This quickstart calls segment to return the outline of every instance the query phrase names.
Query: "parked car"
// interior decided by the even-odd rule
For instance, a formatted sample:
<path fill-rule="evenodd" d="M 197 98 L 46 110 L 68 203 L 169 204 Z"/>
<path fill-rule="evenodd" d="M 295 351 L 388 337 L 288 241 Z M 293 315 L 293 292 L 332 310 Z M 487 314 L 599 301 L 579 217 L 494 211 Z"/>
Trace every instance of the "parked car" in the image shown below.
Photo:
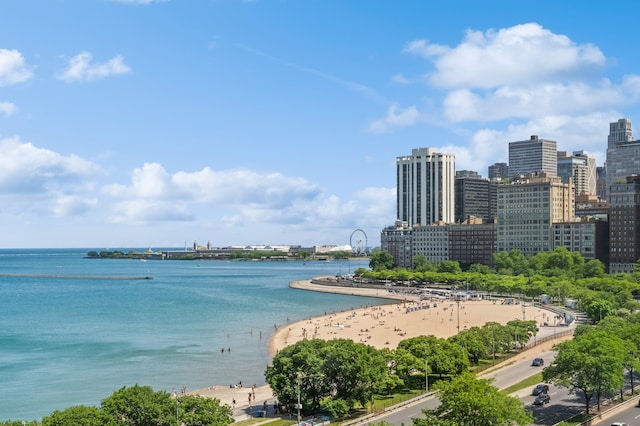
<path fill-rule="evenodd" d="M 542 393 L 538 395 L 533 402 L 534 405 L 541 405 L 546 404 L 550 402 L 550 396 L 546 393 Z"/>
<path fill-rule="evenodd" d="M 628 424 L 619 422 L 615 422 L 610 425 L 612 426 L 628 426 Z"/>
<path fill-rule="evenodd" d="M 532 362 L 531 366 L 544 366 L 544 359 L 540 358 L 535 358 Z"/>
<path fill-rule="evenodd" d="M 535 386 L 532 392 L 532 395 L 535 396 L 545 393 L 547 393 L 549 389 L 549 386 L 546 384 L 539 384 Z"/>

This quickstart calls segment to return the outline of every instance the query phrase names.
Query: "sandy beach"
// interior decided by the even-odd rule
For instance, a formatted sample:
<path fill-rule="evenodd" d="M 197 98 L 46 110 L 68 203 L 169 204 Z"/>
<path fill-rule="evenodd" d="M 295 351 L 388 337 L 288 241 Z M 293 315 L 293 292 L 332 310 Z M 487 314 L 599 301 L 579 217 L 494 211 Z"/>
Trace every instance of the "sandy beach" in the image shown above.
<path fill-rule="evenodd" d="M 499 301 L 479 300 L 455 302 L 450 300 L 421 300 L 417 297 L 405 294 L 391 293 L 386 290 L 355 287 L 343 287 L 314 284 L 310 280 L 291 283 L 291 288 L 394 299 L 399 303 L 362 308 L 308 319 L 280 327 L 271 338 L 269 349 L 272 355 L 287 346 L 303 339 L 318 338 L 328 340 L 336 338 L 343 338 L 367 344 L 379 349 L 385 347 L 395 349 L 399 342 L 405 339 L 422 335 L 431 335 L 441 338 L 446 338 L 473 326 L 481 326 L 489 321 L 504 324 L 515 319 L 535 320 L 539 323 L 544 322 L 548 312 L 537 307 L 517 304 L 503 304 Z"/>
<path fill-rule="evenodd" d="M 289 287 L 307 291 L 319 291 L 391 299 L 395 299 L 397 303 L 367 307 L 314 317 L 284 325 L 278 328 L 272 336 L 269 343 L 269 350 L 272 356 L 285 347 L 303 339 L 319 338 L 328 340 L 336 338 L 344 338 L 368 344 L 379 349 L 384 347 L 395 348 L 401 340 L 422 335 L 432 335 L 442 338 L 446 338 L 473 326 L 481 326 L 489 321 L 503 324 L 515 319 L 535 320 L 539 324 L 550 320 L 550 313 L 537 307 L 517 304 L 503 304 L 499 301 L 484 300 L 462 301 L 421 300 L 416 296 L 389 292 L 385 289 L 375 289 L 356 287 L 327 286 L 306 280 L 291 283 Z M 233 405 L 233 399 L 237 400 L 233 414 L 236 418 L 263 406 L 264 403 L 271 404 L 275 400 L 268 385 L 259 386 L 254 389 L 246 385 L 242 388 L 235 388 L 227 386 L 212 386 L 208 388 L 195 390 L 189 393 L 217 398 L 224 404 Z M 248 401 L 250 392 L 255 392 L 255 401 L 252 399 L 250 408 Z"/>

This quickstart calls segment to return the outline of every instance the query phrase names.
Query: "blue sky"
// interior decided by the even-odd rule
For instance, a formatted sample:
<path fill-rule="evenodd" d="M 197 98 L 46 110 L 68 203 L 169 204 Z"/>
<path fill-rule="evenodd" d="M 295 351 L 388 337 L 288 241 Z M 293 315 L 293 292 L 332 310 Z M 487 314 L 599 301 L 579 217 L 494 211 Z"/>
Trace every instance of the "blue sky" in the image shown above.
<path fill-rule="evenodd" d="M 515 1 L 260 0 L 3 0 L 0 10 L 0 247 L 176 247 L 209 241 L 215 246 L 243 244 L 347 244 L 354 229 L 364 229 L 370 246 L 378 246 L 381 229 L 395 222 L 395 159 L 423 146 L 456 154 L 456 169 L 476 170 L 486 177 L 489 164 L 508 161 L 508 142 L 527 139 L 533 134 L 556 141 L 560 150 L 586 150 L 604 162 L 609 122 L 625 117 L 639 122 L 640 60 L 636 47 L 638 6 L 635 2 Z"/>

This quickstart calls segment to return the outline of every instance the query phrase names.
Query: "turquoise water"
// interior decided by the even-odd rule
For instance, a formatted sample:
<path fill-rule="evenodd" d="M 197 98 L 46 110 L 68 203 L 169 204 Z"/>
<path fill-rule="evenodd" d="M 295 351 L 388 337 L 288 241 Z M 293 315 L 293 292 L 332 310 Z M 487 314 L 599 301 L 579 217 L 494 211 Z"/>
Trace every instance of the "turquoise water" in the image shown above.
<path fill-rule="evenodd" d="M 270 360 L 267 349 L 268 339 L 277 326 L 316 315 L 379 303 L 377 299 L 319 293 L 290 289 L 289 282 L 323 275 L 346 274 L 358 267 L 368 267 L 368 261 L 302 262 L 146 261 L 84 258 L 89 249 L 43 250 L 0 250 L 0 274 L 31 274 L 31 276 L 0 276 L 0 381 L 3 391 L 0 400 L 0 419 L 40 419 L 57 409 L 64 409 L 74 405 L 95 405 L 119 388 L 136 384 L 152 386 L 156 390 L 191 389 L 242 382 L 264 384 L 264 371 Z M 153 280 L 58 278 L 50 276 L 153 276 Z"/>

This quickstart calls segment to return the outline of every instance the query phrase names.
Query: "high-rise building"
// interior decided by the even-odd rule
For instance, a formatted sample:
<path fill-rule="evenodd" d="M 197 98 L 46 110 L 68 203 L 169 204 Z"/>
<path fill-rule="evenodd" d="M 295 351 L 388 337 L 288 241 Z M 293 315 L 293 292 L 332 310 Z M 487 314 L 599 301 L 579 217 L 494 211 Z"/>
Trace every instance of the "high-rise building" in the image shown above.
<path fill-rule="evenodd" d="M 633 266 L 640 257 L 640 178 L 636 176 L 628 176 L 623 184 L 619 182 L 609 185 L 610 209 L 609 223 L 610 241 L 610 258 L 609 273 L 623 273 L 633 272 Z"/>
<path fill-rule="evenodd" d="M 461 223 L 471 217 L 482 218 L 483 222 L 488 223 L 493 219 L 490 215 L 490 182 L 486 179 L 481 179 L 478 174 L 478 178 L 468 177 L 462 177 L 456 172 L 455 187 L 455 223 Z"/>
<path fill-rule="evenodd" d="M 551 237 L 552 224 L 556 223 L 573 221 L 575 214 L 574 192 L 572 183 L 564 184 L 559 177 L 542 174 L 530 175 L 512 184 L 498 186 L 498 214 L 497 247 L 498 252 L 516 249 L 528 256 L 553 249 Z"/>
<path fill-rule="evenodd" d="M 600 200 L 607 200 L 607 182 L 606 161 L 603 167 L 596 167 L 596 194 Z"/>
<path fill-rule="evenodd" d="M 557 176 L 557 145 L 556 141 L 541 139 L 536 135 L 532 135 L 529 140 L 509 142 L 509 173 L 511 177 L 539 173 L 545 173 L 548 175 Z"/>
<path fill-rule="evenodd" d="M 397 169 L 397 220 L 408 223 L 410 227 L 428 225 L 439 222 L 450 223 L 454 222 L 455 207 L 454 202 L 455 158 L 453 154 L 440 153 L 431 148 L 418 148 L 412 150 L 412 156 L 398 157 L 396 161 Z"/>
<path fill-rule="evenodd" d="M 583 193 L 596 195 L 596 159 L 588 154 L 584 151 L 575 151 L 571 154 L 565 151 L 557 151 L 557 172 L 563 183 L 569 183 L 569 178 L 573 179 L 576 197 Z"/>
<path fill-rule="evenodd" d="M 640 140 L 633 141 L 631 121 L 628 119 L 620 119 L 616 122 L 610 123 L 610 132 L 608 138 L 608 143 L 606 164 L 607 188 L 617 183 L 625 183 L 627 176 L 640 174 Z"/>
<path fill-rule="evenodd" d="M 507 163 L 495 163 L 488 167 L 488 178 L 493 181 L 494 180 L 498 180 L 507 179 L 511 177 L 509 173 L 509 167 Z"/>

